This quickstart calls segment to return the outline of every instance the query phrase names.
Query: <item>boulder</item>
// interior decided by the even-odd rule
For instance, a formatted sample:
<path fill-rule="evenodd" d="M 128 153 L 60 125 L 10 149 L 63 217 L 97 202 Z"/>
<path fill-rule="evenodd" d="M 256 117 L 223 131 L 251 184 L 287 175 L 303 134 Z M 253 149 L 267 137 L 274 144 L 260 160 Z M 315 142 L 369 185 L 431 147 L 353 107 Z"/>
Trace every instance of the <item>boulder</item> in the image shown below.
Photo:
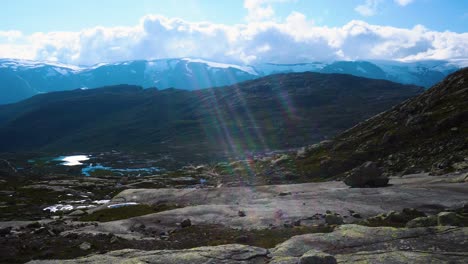
<path fill-rule="evenodd" d="M 2 236 L 10 234 L 10 233 L 12 229 L 12 227 L 3 227 L 5 228 L 0 228 L 0 236 Z"/>
<path fill-rule="evenodd" d="M 388 176 L 384 175 L 382 170 L 378 167 L 376 163 L 369 161 L 353 169 L 347 173 L 347 177 L 344 179 L 344 183 L 349 186 L 354 187 L 379 187 L 386 186 L 389 180 Z"/>
<path fill-rule="evenodd" d="M 325 216 L 325 222 L 330 225 L 338 225 L 343 224 L 343 218 L 340 216 L 336 214 L 327 213 Z"/>
<path fill-rule="evenodd" d="M 452 212 L 442 212 L 437 215 L 437 224 L 440 226 L 457 226 L 461 224 L 460 218 L 458 217 L 456 213 Z"/>
<path fill-rule="evenodd" d="M 366 219 L 366 222 L 374 226 L 405 226 L 407 222 L 413 219 L 420 217 L 425 217 L 426 215 L 424 213 L 412 208 L 404 208 L 401 212 L 391 211 L 387 213 L 383 213 Z"/>
<path fill-rule="evenodd" d="M 337 260 L 331 255 L 320 251 L 314 250 L 310 250 L 304 254 L 299 260 L 299 264 L 336 264 Z"/>
<path fill-rule="evenodd" d="M 290 157 L 288 155 L 284 154 L 279 157 L 271 161 L 271 165 L 274 166 L 279 165 L 283 163 L 284 163 L 290 159 Z"/>
<path fill-rule="evenodd" d="M 188 227 L 192 225 L 191 221 L 190 219 L 186 219 L 182 221 L 180 225 L 182 228 Z"/>
<path fill-rule="evenodd" d="M 424 227 L 437 226 L 437 217 L 435 216 L 429 216 L 427 217 L 418 217 L 411 220 L 406 224 L 406 227 L 411 228 L 420 227 Z"/>
<path fill-rule="evenodd" d="M 79 248 L 82 250 L 86 251 L 90 249 L 91 249 L 91 244 L 87 242 L 83 242 L 83 243 L 79 245 Z"/>

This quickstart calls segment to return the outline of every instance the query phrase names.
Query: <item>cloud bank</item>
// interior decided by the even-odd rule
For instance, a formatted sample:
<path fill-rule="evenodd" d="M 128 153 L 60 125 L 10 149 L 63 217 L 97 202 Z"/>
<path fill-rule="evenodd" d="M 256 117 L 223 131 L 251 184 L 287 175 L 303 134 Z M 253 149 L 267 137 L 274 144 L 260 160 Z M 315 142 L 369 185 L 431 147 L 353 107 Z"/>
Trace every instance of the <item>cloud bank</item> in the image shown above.
<path fill-rule="evenodd" d="M 38 32 L 28 36 L 18 31 L 0 31 L 0 57 L 55 61 L 78 65 L 90 65 L 98 63 L 140 59 L 152 59 L 182 57 L 197 57 L 217 61 L 248 64 L 265 62 L 280 63 L 293 63 L 317 61 L 373 59 L 421 60 L 430 59 L 466 59 L 468 55 L 468 33 L 440 32 L 430 30 L 420 25 L 408 29 L 386 26 L 373 25 L 355 19 L 340 27 L 317 26 L 302 13 L 293 12 L 283 21 L 279 22 L 270 20 L 247 18 L 244 24 L 230 25 L 201 22 L 192 22 L 155 15 L 146 15 L 134 27 L 95 27 L 76 32 Z M 254 0 L 247 8 L 258 17 L 269 18 L 273 15 L 267 5 L 257 5 Z M 406 4 L 411 1 L 399 1 Z"/>

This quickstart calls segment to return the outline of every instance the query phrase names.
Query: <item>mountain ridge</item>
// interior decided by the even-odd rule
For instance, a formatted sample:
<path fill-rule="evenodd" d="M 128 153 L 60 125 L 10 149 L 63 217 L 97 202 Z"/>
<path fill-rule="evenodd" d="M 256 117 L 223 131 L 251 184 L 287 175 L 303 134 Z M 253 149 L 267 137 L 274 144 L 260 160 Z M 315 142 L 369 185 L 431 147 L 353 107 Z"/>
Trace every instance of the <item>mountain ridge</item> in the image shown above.
<path fill-rule="evenodd" d="M 201 59 L 183 58 L 174 58 L 172 59 L 144 60 L 127 61 L 112 63 L 103 63 L 87 67 L 67 65 L 58 63 L 5 59 L 0 59 L 0 104 L 16 102 L 30 97 L 36 94 L 64 90 L 71 90 L 79 88 L 95 88 L 104 86 L 122 84 L 139 85 L 145 88 L 156 87 L 163 89 L 173 87 L 189 90 L 195 90 L 212 87 L 229 85 L 278 73 L 299 72 L 341 73 L 376 79 L 383 79 L 406 84 L 415 84 L 420 86 L 429 87 L 441 80 L 448 74 L 458 69 L 465 62 L 429 61 L 407 63 L 391 61 L 344 61 L 285 64 L 266 63 L 251 65 L 242 65 L 214 62 Z"/>
<path fill-rule="evenodd" d="M 191 91 L 175 89 L 146 89 L 136 86 L 122 85 L 97 89 L 65 91 L 39 95 L 15 104 L 0 106 L 0 137 L 4 143 L 0 151 L 48 150 L 59 151 L 96 151 L 122 148 L 148 151 L 179 152 L 187 157 L 187 152 L 202 154 L 210 152 L 216 153 L 242 154 L 246 151 L 281 149 L 297 147 L 324 139 L 348 128 L 358 122 L 422 92 L 420 87 L 339 74 L 301 73 L 290 73 L 273 75 L 229 86 Z"/>

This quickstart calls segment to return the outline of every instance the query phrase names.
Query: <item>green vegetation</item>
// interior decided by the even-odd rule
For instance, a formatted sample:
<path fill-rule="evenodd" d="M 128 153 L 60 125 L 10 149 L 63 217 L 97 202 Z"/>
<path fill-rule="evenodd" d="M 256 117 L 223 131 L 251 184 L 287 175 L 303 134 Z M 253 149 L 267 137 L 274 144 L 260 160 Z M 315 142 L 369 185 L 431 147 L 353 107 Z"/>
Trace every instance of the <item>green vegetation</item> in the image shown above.
<path fill-rule="evenodd" d="M 248 230 L 250 231 L 231 229 L 219 226 L 211 225 L 198 225 L 176 230 L 171 236 L 169 241 L 183 241 L 183 248 L 189 248 L 199 246 L 213 246 L 236 243 L 260 247 L 267 248 L 271 248 L 285 241 L 294 236 L 299 235 L 313 233 L 326 233 L 334 231 L 332 227 L 322 226 L 302 226 L 286 228 L 280 228 L 257 230 Z"/>
<path fill-rule="evenodd" d="M 123 206 L 123 207 L 103 209 L 84 216 L 79 219 L 81 221 L 92 221 L 105 222 L 126 219 L 138 216 L 160 212 L 174 209 L 179 208 L 177 205 L 167 204 L 161 204 L 153 206 L 142 204 L 137 205 Z"/>
<path fill-rule="evenodd" d="M 87 152 L 108 151 L 112 149 L 165 155 L 169 154 L 177 160 L 200 163 L 223 160 L 227 157 L 237 158 L 246 151 L 261 152 L 270 149 L 285 149 L 307 145 L 337 134 L 363 120 L 421 92 L 421 88 L 414 86 L 344 75 L 309 73 L 290 73 L 270 76 L 226 87 L 189 91 L 172 89 L 160 90 L 146 90 L 133 86 L 124 85 L 88 90 L 81 90 L 47 94 L 14 104 L 0 107 L 0 116 L 5 116 L 0 123 L 0 137 L 4 139 L 0 151 L 8 151 Z M 29 129 L 32 124 L 38 124 L 34 132 Z M 94 173 L 99 176 L 110 172 L 100 171 Z M 64 108 L 70 115 L 62 115 Z"/>

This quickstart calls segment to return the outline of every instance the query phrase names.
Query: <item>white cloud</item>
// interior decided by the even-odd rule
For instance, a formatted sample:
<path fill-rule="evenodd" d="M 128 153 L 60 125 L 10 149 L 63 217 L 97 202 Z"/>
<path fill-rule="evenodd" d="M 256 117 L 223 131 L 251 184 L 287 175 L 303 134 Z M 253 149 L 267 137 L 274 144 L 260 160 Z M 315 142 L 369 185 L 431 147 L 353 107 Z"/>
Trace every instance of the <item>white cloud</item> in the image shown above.
<path fill-rule="evenodd" d="M 245 0 L 244 3 L 244 8 L 246 8 L 248 12 L 246 19 L 249 21 L 258 21 L 270 18 L 274 15 L 274 11 L 273 8 L 270 3 L 272 1 L 264 0 Z"/>
<path fill-rule="evenodd" d="M 459 59 L 468 57 L 468 33 L 442 32 L 432 31 L 420 25 L 410 29 L 373 25 L 357 20 L 351 21 L 341 27 L 317 26 L 302 13 L 293 12 L 283 22 L 267 21 L 253 21 L 243 24 L 231 25 L 217 24 L 205 22 L 199 23 L 161 16 L 149 15 L 142 18 L 138 24 L 132 27 L 99 27 L 87 29 L 77 32 L 42 32 L 26 35 L 20 32 L 0 31 L 0 57 L 58 61 L 62 63 L 88 65 L 97 63 L 139 59 L 152 59 L 178 57 L 197 57 L 215 61 L 237 63 L 258 63 L 262 62 L 285 63 L 293 63 L 325 60 L 386 59 L 412 60 L 435 59 Z"/>
<path fill-rule="evenodd" d="M 405 6 L 413 2 L 415 0 L 394 0 L 394 2 L 401 6 Z"/>
<path fill-rule="evenodd" d="M 366 0 L 364 4 L 360 5 L 358 5 L 354 10 L 363 16 L 374 16 L 378 11 L 379 4 L 383 1 L 380 0 Z M 406 0 L 402 0 L 404 1 Z"/>

